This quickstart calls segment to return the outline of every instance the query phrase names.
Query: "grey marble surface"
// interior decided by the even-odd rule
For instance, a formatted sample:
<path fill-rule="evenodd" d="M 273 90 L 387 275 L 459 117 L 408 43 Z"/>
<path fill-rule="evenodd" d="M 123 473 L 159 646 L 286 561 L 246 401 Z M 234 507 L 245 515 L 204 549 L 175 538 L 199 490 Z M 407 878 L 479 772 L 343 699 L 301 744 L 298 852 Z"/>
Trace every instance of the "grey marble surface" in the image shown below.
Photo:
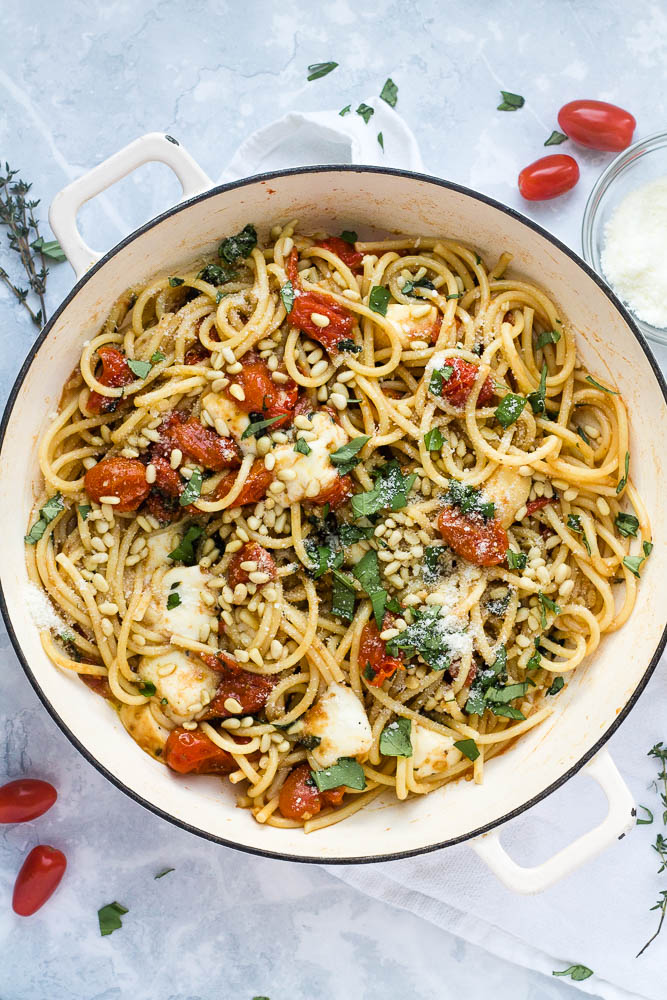
<path fill-rule="evenodd" d="M 177 135 L 214 178 L 249 132 L 292 109 L 338 108 L 373 95 L 390 73 L 400 87 L 398 109 L 415 130 L 429 171 L 480 189 L 526 212 L 514 184 L 520 166 L 540 156 L 561 104 L 581 95 L 617 101 L 636 113 L 639 136 L 665 127 L 664 63 L 667 50 L 667 6 L 648 2 L 630 16 L 627 3 L 598 0 L 486 3 L 480 0 L 302 3 L 114 0 L 95 9 L 81 0 L 60 3 L 4 1 L 0 42 L 0 157 L 25 171 L 45 209 L 56 190 L 139 134 L 158 129 Z M 570 986 L 492 957 L 407 913 L 373 901 L 336 881 L 325 869 L 256 859 L 200 841 L 149 814 L 109 784 L 77 754 L 42 708 L 22 673 L 3 631 L 0 691 L 0 781 L 23 774 L 48 776 L 61 792 L 56 808 L 34 823 L 0 831 L 0 997 L 4 1000 L 108 1000 L 119 997 L 209 1000 L 377 998 L 517 997 L 546 1000 L 575 995 Z M 145 167 L 81 212 L 82 231 L 90 244 L 102 250 L 176 199 L 177 185 L 165 167 Z M 12 916 L 9 905 L 14 875 L 28 850 L 39 841 L 65 848 L 70 866 L 60 891 L 43 911 L 27 921 Z M 580 222 L 586 195 L 609 156 L 577 151 L 583 177 L 576 190 L 558 201 L 529 207 L 529 214 L 578 250 Z M 23 313 L 0 287 L 0 391 L 4 399 L 36 331 Z M 96 909 L 115 898 L 129 908 L 122 931 L 101 939 L 97 927 Z M 73 284 L 67 264 L 55 267 L 48 282 L 51 310 Z M 527 107 L 516 115 L 495 112 L 499 87 L 525 94 Z M 307 64 L 328 59 L 340 61 L 340 70 L 315 83 L 305 83 Z M 156 882 L 153 875 L 169 865 L 177 870 Z"/>

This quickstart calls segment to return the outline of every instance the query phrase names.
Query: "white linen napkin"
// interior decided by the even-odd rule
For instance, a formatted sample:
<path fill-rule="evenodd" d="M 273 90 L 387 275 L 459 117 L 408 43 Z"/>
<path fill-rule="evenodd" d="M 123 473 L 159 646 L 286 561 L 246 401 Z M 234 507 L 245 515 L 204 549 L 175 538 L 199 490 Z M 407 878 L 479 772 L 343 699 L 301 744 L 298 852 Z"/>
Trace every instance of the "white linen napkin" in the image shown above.
<path fill-rule="evenodd" d="M 648 910 L 667 883 L 656 876 L 659 860 L 651 845 L 662 826 L 657 792 L 647 787 L 659 769 L 645 754 L 652 745 L 666 737 L 667 679 L 659 667 L 649 689 L 608 747 L 638 801 L 652 808 L 656 823 L 637 827 L 622 842 L 539 897 L 519 897 L 504 888 L 465 844 L 418 858 L 375 865 L 330 867 L 326 870 L 363 892 L 414 913 L 498 956 L 549 975 L 575 963 L 593 968 L 595 976 L 574 985 L 587 994 L 610 1000 L 664 1000 L 667 995 L 667 928 L 640 959 L 633 958 L 657 926 L 659 914 Z M 220 178 L 221 182 L 290 166 L 339 163 L 381 164 L 425 170 L 415 137 L 400 116 L 382 102 L 374 101 L 375 113 L 368 125 L 354 112 L 342 117 L 335 111 L 290 114 L 256 131 L 242 144 Z M 578 776 L 544 802 L 508 824 L 503 842 L 520 864 L 537 864 L 600 821 L 604 813 L 604 796 L 590 778 Z M 385 152 L 376 139 L 382 131 Z"/>

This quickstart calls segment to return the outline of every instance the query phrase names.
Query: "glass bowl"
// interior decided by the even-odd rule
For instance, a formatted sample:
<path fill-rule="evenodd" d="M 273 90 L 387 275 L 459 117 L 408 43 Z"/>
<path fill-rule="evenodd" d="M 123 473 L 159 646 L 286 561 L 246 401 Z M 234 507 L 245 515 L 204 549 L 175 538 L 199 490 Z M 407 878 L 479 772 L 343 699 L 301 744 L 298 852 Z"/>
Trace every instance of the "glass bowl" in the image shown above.
<path fill-rule="evenodd" d="M 631 192 L 647 183 L 667 176 L 667 132 L 660 132 L 636 142 L 620 153 L 608 166 L 600 176 L 590 194 L 584 212 L 582 227 L 582 246 L 584 258 L 605 281 L 613 287 L 605 275 L 601 260 L 606 225 L 620 202 Z M 639 327 L 647 338 L 660 344 L 667 345 L 667 329 L 655 327 L 638 318 L 626 301 L 626 306 L 633 315 Z"/>

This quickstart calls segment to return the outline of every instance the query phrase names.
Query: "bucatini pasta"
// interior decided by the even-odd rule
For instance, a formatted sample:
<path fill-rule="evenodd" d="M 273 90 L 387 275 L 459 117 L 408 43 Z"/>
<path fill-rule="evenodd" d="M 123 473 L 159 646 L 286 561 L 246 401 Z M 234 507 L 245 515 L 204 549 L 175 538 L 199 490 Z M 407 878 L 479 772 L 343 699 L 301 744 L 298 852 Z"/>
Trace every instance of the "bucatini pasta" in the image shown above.
<path fill-rule="evenodd" d="M 39 450 L 45 488 L 26 539 L 30 579 L 48 595 L 61 623 L 42 630 L 43 645 L 57 667 L 74 673 L 111 702 L 139 746 L 177 772 L 225 774 L 258 822 L 312 831 L 348 817 L 386 790 L 405 800 L 462 776 L 482 782 L 485 762 L 546 717 L 572 672 L 596 649 L 602 634 L 624 625 L 634 604 L 640 567 L 652 548 L 646 512 L 629 478 L 628 424 L 623 400 L 613 388 L 588 375 L 576 359 L 575 332 L 541 287 L 509 275 L 510 256 L 486 263 L 475 250 L 450 239 L 400 237 L 360 243 L 354 233 L 305 235 L 292 223 L 276 226 L 262 245 L 252 224 L 221 242 L 217 258 L 128 290 L 83 352 Z"/>

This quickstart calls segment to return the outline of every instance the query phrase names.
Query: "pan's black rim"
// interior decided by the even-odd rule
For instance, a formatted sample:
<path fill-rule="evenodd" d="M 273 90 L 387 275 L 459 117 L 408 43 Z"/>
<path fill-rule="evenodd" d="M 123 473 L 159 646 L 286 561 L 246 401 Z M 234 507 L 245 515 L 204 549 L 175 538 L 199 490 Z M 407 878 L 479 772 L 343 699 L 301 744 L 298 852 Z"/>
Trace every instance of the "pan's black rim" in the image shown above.
<path fill-rule="evenodd" d="M 336 164 L 293 168 L 265 173 L 216 186 L 173 207 L 141 226 L 106 253 L 73 287 L 34 342 L 18 374 L 8 398 L 0 424 L 0 453 L 3 448 L 7 429 L 18 395 L 32 363 L 56 322 L 82 287 L 108 262 L 139 236 L 196 203 L 212 198 L 221 193 L 289 176 L 339 172 L 396 176 L 457 192 L 500 211 L 537 233 L 571 259 L 601 290 L 621 315 L 647 359 L 667 403 L 667 384 L 646 342 L 633 319 L 613 292 L 593 269 L 577 254 L 546 230 L 520 213 L 488 196 L 461 185 L 425 174 L 397 168 Z M 156 815 L 178 827 L 206 840 L 253 855 L 292 862 L 331 865 L 356 865 L 398 860 L 430 853 L 468 841 L 499 827 L 544 800 L 580 771 L 613 735 L 637 702 L 656 668 L 667 641 L 667 625 L 645 672 L 626 704 L 595 744 L 560 777 L 532 798 L 493 821 L 465 834 L 434 844 L 388 854 L 342 858 L 293 855 L 241 844 L 210 833 L 169 814 L 128 787 L 91 754 L 60 716 L 44 693 L 24 654 L 9 615 L 3 585 L 0 579 L 0 608 L 13 648 L 30 683 L 51 717 L 84 758 L 113 784 L 132 799 Z"/>

